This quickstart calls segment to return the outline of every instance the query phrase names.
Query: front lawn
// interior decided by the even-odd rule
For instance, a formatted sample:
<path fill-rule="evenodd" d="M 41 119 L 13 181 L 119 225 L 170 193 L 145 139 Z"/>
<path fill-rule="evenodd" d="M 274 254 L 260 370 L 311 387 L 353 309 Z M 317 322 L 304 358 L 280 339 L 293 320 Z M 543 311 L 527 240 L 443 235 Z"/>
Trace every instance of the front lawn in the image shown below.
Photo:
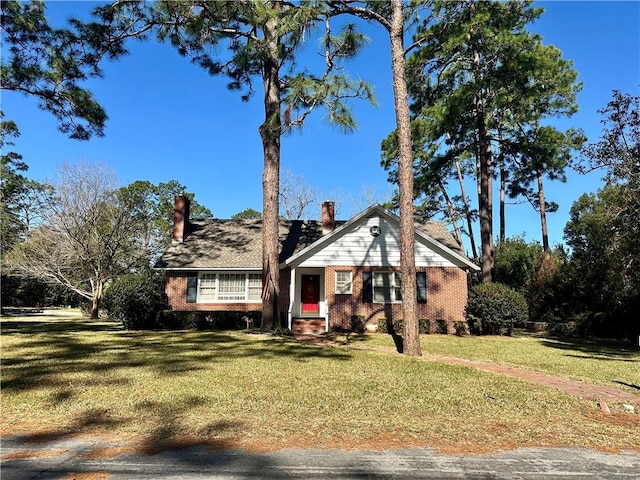
<path fill-rule="evenodd" d="M 37 438 L 55 438 L 78 434 L 97 434 L 142 439 L 150 446 L 177 438 L 216 446 L 267 449 L 288 447 L 375 448 L 430 446 L 444 451 L 477 452 L 503 448 L 544 445 L 583 446 L 610 450 L 631 449 L 640 451 L 640 415 L 618 413 L 605 417 L 590 404 L 545 387 L 494 374 L 393 354 L 306 345 L 288 338 L 238 332 L 128 332 L 111 323 L 76 318 L 35 316 L 2 318 L 2 434 L 25 433 Z M 425 336 L 424 352 L 434 351 L 436 343 L 473 341 L 451 337 Z M 381 341 L 387 336 L 374 336 Z"/>
<path fill-rule="evenodd" d="M 423 355 L 434 354 L 509 365 L 594 383 L 622 388 L 637 393 L 640 389 L 640 348 L 629 343 L 621 341 L 598 339 L 560 338 L 528 334 L 523 332 L 512 337 L 488 336 L 421 335 L 421 344 Z M 394 342 L 390 335 L 376 334 L 360 340 L 369 345 L 394 349 Z"/>

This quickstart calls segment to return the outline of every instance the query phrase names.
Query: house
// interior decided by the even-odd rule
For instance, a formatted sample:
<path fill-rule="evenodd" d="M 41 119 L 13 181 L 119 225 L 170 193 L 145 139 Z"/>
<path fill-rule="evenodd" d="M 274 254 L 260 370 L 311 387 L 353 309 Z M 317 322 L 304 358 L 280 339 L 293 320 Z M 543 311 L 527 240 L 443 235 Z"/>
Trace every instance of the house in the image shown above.
<path fill-rule="evenodd" d="M 280 292 L 278 303 L 282 323 L 295 332 L 321 332 L 350 327 L 353 318 L 357 316 L 367 323 L 378 323 L 380 319 L 401 320 L 399 233 L 399 218 L 379 205 L 372 206 L 347 221 L 335 221 L 333 202 L 324 202 L 321 221 L 280 220 Z M 166 291 L 172 309 L 178 311 L 219 311 L 248 312 L 261 310 L 262 270 L 261 220 L 215 219 L 189 222 L 189 201 L 185 196 L 178 196 L 175 205 L 174 239 L 155 266 L 166 271 Z M 467 298 L 468 272 L 479 268 L 468 259 L 443 224 L 436 222 L 416 223 L 415 241 L 417 294 L 419 318 L 430 320 L 433 329 L 437 323 L 441 331 L 454 332 L 453 322 L 463 320 Z"/>

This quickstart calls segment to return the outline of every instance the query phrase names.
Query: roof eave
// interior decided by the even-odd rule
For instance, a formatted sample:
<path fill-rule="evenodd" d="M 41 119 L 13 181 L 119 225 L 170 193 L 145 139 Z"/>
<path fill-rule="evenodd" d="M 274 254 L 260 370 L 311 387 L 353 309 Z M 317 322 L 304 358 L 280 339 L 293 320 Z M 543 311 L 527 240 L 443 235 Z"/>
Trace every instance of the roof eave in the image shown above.
<path fill-rule="evenodd" d="M 298 262 L 299 259 L 305 259 L 310 253 L 328 243 L 339 236 L 346 230 L 368 216 L 373 212 L 375 212 L 399 224 L 399 217 L 386 209 L 379 205 L 372 205 L 332 232 L 324 236 L 296 254 L 290 257 L 280 264 L 280 268 L 286 267 Z M 467 267 L 476 271 L 481 270 L 478 266 L 465 257 L 455 252 L 451 249 L 420 230 L 416 229 L 415 234 L 424 241 L 432 246 L 440 250 L 457 261 L 451 263 L 461 263 L 460 267 Z"/>

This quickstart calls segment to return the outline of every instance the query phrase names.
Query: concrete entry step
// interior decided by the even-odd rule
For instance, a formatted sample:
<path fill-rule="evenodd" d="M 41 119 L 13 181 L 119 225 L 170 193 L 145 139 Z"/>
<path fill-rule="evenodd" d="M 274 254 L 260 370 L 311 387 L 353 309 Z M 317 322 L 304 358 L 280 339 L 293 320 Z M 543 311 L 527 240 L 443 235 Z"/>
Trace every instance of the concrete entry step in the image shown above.
<path fill-rule="evenodd" d="M 314 334 L 318 334 L 325 333 L 325 319 L 319 318 L 295 318 L 292 322 L 292 332 L 294 335 L 305 334 L 303 335 Z"/>

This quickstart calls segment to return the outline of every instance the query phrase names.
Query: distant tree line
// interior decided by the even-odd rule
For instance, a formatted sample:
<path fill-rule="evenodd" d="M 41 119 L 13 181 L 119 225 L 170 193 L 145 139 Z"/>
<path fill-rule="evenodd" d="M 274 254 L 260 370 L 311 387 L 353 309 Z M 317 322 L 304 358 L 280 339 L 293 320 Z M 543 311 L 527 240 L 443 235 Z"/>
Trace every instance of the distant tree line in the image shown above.
<path fill-rule="evenodd" d="M 34 182 L 8 168 L 2 181 L 1 215 L 8 220 L 2 224 L 3 268 L 2 272 L 3 305 L 22 304 L 41 305 L 55 303 L 66 305 L 79 303 L 79 299 L 90 302 L 87 311 L 97 319 L 102 297 L 106 286 L 121 275 L 133 273 L 151 273 L 151 268 L 171 240 L 174 197 L 185 192 L 186 188 L 175 180 L 154 185 L 147 181 L 137 181 L 125 187 L 118 186 L 113 172 L 103 165 L 87 163 L 61 165 L 55 178 L 49 183 Z M 199 219 L 212 217 L 211 211 L 192 200 L 192 218 Z M 10 190 L 4 187 L 9 180 L 12 184 Z M 37 203 L 27 200 L 37 198 Z M 186 193 L 192 199 L 193 194 Z"/>

